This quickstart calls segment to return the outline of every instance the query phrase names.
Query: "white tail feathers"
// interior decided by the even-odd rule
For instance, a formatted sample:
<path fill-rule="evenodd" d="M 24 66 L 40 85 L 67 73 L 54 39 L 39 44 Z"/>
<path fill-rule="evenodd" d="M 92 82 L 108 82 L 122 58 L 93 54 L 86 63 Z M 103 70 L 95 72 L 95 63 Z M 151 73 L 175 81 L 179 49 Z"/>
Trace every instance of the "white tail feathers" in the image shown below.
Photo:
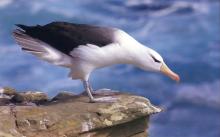
<path fill-rule="evenodd" d="M 67 67 L 71 67 L 72 62 L 71 61 L 71 57 L 63 53 L 52 47 L 46 43 L 37 39 L 33 38 L 26 34 L 25 33 L 24 31 L 17 29 L 13 32 L 13 35 L 17 43 L 21 46 L 22 50 L 37 56 L 38 57 L 46 61 L 55 65 Z"/>

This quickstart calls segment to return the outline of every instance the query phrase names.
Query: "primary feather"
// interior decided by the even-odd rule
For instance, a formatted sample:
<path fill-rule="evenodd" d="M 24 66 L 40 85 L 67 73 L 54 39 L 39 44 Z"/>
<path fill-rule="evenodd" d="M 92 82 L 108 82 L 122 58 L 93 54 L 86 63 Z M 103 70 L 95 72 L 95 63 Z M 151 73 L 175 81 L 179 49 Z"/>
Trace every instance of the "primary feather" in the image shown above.
<path fill-rule="evenodd" d="M 61 66 L 65 66 L 67 67 L 71 66 L 71 59 L 70 57 L 55 49 L 46 43 L 40 40 L 33 38 L 26 34 L 25 33 L 24 31 L 20 30 L 17 29 L 17 30 L 13 32 L 13 35 L 17 43 L 21 46 L 22 50 L 37 56 L 38 57 L 55 65 Z"/>

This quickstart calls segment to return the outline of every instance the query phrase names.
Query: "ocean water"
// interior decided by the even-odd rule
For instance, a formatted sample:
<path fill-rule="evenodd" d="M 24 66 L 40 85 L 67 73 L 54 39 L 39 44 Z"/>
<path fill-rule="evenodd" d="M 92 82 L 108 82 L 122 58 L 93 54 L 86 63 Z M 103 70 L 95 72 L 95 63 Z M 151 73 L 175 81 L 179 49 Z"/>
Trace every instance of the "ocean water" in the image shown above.
<path fill-rule="evenodd" d="M 181 82 L 178 84 L 166 77 L 160 74 L 149 72 L 145 72 L 133 66 L 127 65 L 118 65 L 98 70 L 93 73 L 91 77 L 92 84 L 94 89 L 105 88 L 109 88 L 134 93 L 148 98 L 155 104 L 164 107 L 165 111 L 152 117 L 149 131 L 150 137 L 220 137 L 220 0 L 95 0 L 46 0 L 42 1 L 34 0 L 29 1 L 23 0 L 0 0 L 0 86 L 11 86 L 21 91 L 26 90 L 40 90 L 46 92 L 51 96 L 62 90 L 71 91 L 75 93 L 80 93 L 83 89 L 81 82 L 67 78 L 69 72 L 66 68 L 55 67 L 28 54 L 21 51 L 12 38 L 11 33 L 17 23 L 32 25 L 40 24 L 42 25 L 54 21 L 63 21 L 92 24 L 117 27 L 123 29 L 139 41 L 149 47 L 153 48 L 161 54 L 168 65 L 181 76 Z"/>

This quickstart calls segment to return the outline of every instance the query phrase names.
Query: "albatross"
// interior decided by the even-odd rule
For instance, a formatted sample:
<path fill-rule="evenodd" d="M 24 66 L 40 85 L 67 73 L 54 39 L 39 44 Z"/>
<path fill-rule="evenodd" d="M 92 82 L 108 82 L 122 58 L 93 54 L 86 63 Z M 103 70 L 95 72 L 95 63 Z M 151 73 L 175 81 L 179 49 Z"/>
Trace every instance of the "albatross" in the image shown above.
<path fill-rule="evenodd" d="M 110 102 L 115 100 L 117 98 L 109 97 L 103 97 L 95 98 L 89 81 L 90 74 L 96 69 L 105 67 L 110 66 L 116 64 L 130 64 L 147 71 L 161 72 L 176 81 L 180 80 L 179 76 L 168 68 L 160 54 L 154 50 L 142 44 L 136 40 L 126 32 L 120 29 L 112 27 L 97 26 L 93 25 L 62 22 L 53 22 L 43 26 L 39 25 L 33 26 L 28 26 L 20 24 L 16 24 L 17 28 L 13 31 L 13 35 L 18 45 L 20 45 L 22 50 L 29 53 L 35 55 L 41 59 L 58 66 L 62 66 L 70 69 L 69 77 L 73 79 L 78 79 L 82 81 L 86 92 L 87 92 L 90 102 Z"/>

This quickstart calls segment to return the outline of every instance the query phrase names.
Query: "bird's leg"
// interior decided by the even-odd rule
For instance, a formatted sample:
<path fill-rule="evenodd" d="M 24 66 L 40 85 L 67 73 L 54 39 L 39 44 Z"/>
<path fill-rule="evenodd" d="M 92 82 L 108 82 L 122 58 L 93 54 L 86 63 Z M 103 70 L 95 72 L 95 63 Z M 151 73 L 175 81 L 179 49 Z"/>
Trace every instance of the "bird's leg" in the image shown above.
<path fill-rule="evenodd" d="M 88 81 L 89 85 L 89 89 L 93 95 L 94 91 L 90 83 Z"/>
<path fill-rule="evenodd" d="M 89 97 L 90 101 L 90 102 L 94 103 L 95 102 L 114 102 L 118 99 L 117 98 L 111 97 L 112 96 L 106 97 L 94 98 L 91 92 L 92 92 L 91 89 L 91 87 L 88 81 L 83 81 L 84 87 Z"/>
<path fill-rule="evenodd" d="M 94 98 L 92 94 L 91 95 L 90 85 L 88 81 L 83 81 L 83 84 L 86 91 L 89 97 L 91 103 L 92 101 L 93 103 Z"/>

